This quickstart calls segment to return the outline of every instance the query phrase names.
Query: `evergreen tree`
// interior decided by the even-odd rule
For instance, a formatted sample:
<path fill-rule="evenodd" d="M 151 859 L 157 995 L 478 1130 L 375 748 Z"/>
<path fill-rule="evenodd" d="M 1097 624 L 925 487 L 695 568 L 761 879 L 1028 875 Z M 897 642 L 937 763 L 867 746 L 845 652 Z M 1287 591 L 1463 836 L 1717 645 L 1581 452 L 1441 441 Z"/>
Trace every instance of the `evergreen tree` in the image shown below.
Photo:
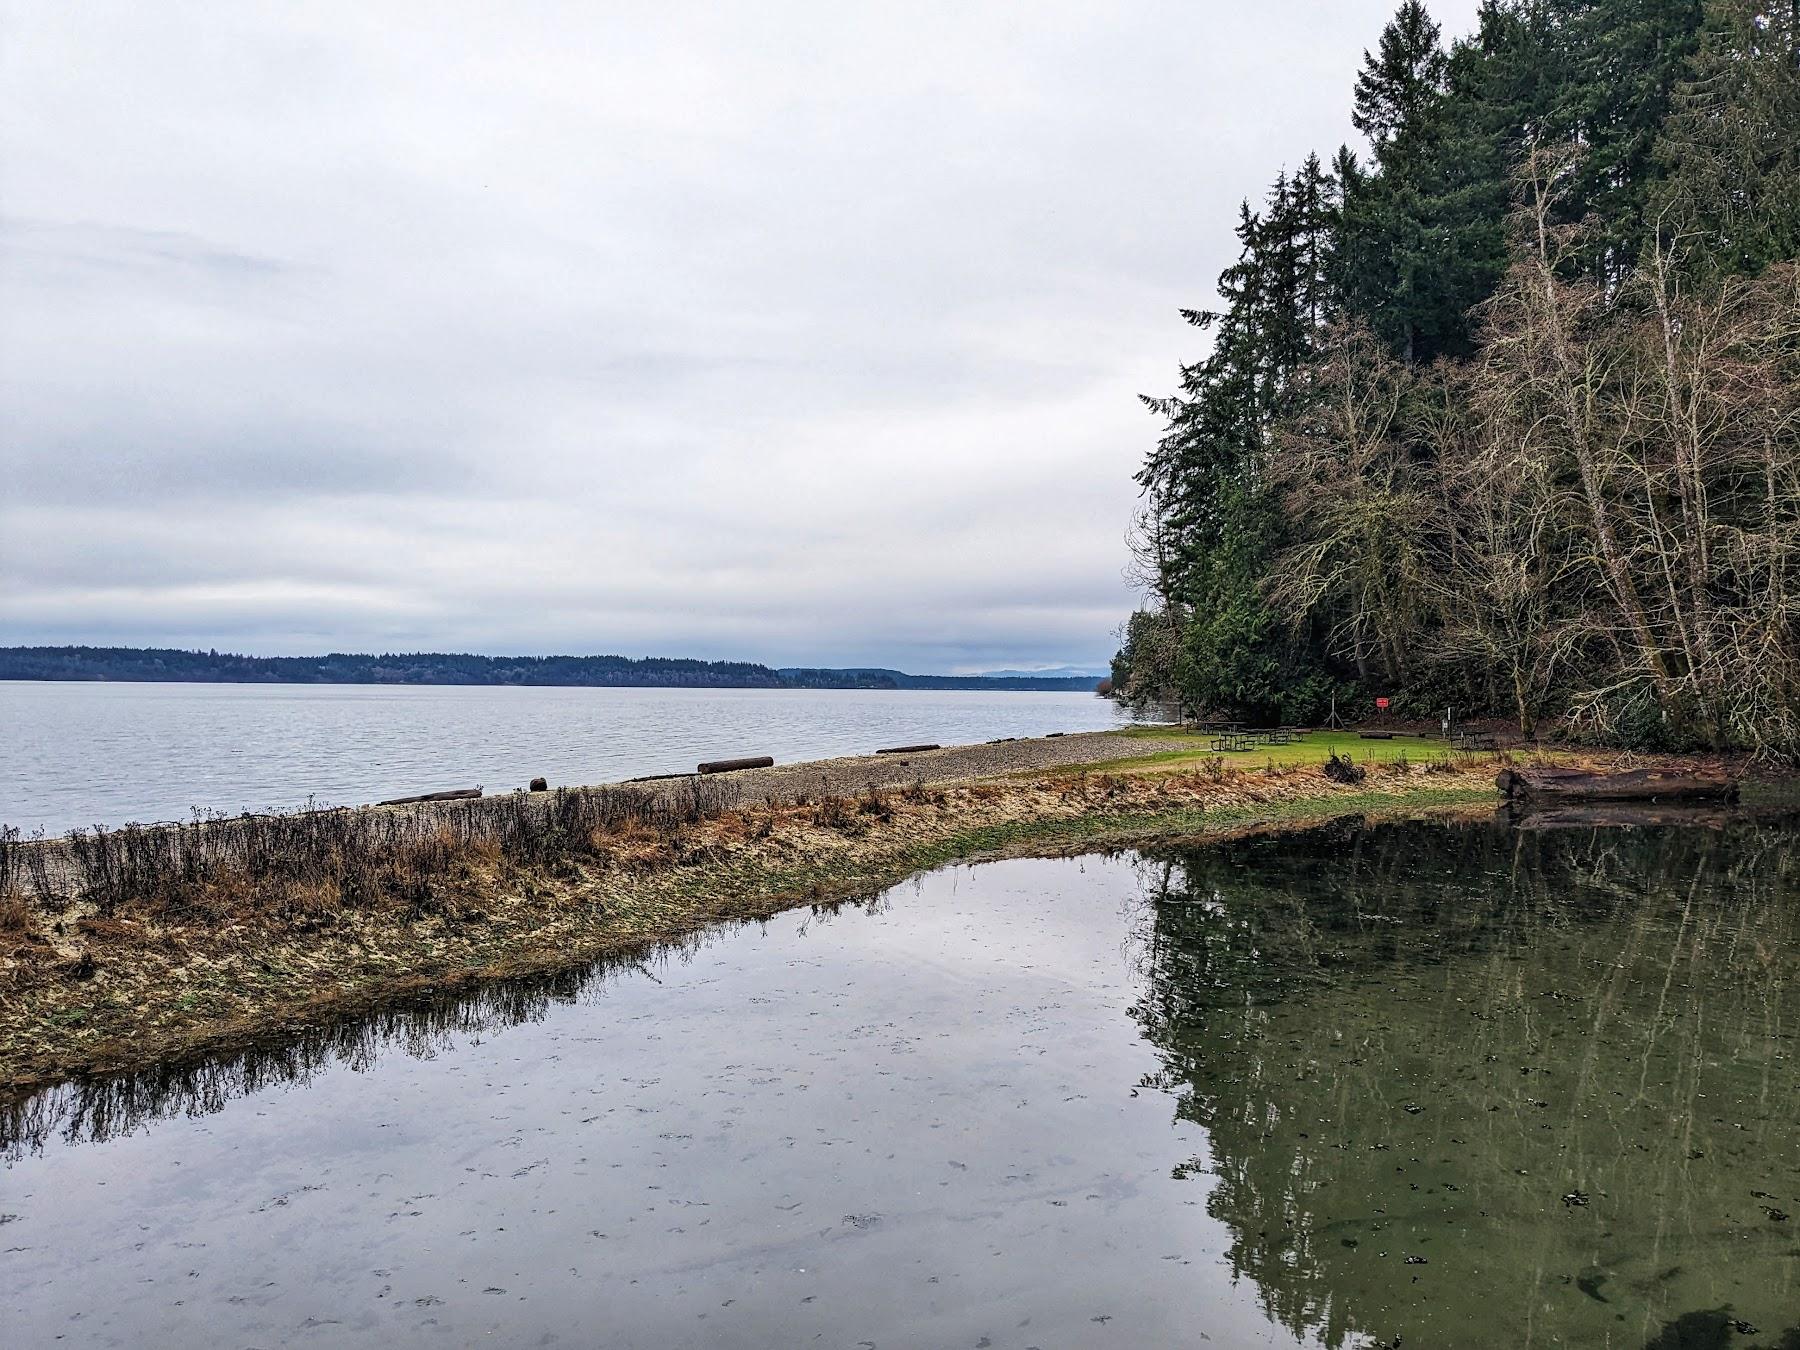
<path fill-rule="evenodd" d="M 1381 35 L 1376 55 L 1364 51 L 1362 68 L 1356 80 L 1353 125 L 1369 139 L 1378 160 L 1406 133 L 1415 129 L 1427 119 L 1441 101 L 1446 89 L 1449 61 L 1440 43 L 1441 28 L 1431 20 L 1422 0 L 1405 0 Z"/>
<path fill-rule="evenodd" d="M 1793 0 L 1713 0 L 1688 81 L 1678 87 L 1658 144 L 1656 161 L 1665 176 L 1653 193 L 1651 210 L 1658 243 L 1678 251 L 1687 270 L 1698 276 L 1758 272 L 1770 263 L 1800 256 L 1800 4 Z"/>
<path fill-rule="evenodd" d="M 1588 241 L 1581 255 L 1587 268 L 1605 285 L 1616 286 L 1636 259 L 1647 235 L 1647 208 L 1657 179 L 1656 140 L 1697 44 L 1702 21 L 1702 0 L 1558 0 L 1567 55 L 1560 64 L 1563 77 L 1551 130 L 1553 141 L 1577 143 L 1583 150 L 1566 208 L 1570 220 L 1589 220 Z"/>
<path fill-rule="evenodd" d="M 1365 321 L 1410 365 L 1468 349 L 1467 311 L 1487 296 L 1503 266 L 1504 246 L 1495 209 L 1505 181 L 1504 158 L 1482 100 L 1481 53 L 1476 47 L 1447 54 L 1440 42 L 1440 31 L 1418 0 L 1405 0 L 1382 34 L 1376 53 L 1365 53 L 1351 119 L 1371 142 L 1372 164 L 1366 173 L 1342 152 L 1343 222 L 1335 272 L 1348 310 Z"/>
<path fill-rule="evenodd" d="M 1166 423 L 1163 436 L 1138 479 L 1155 504 L 1151 514 L 1162 533 L 1155 550 L 1172 576 L 1164 589 L 1186 618 L 1175 668 L 1179 697 L 1192 707 L 1272 714 L 1292 705 L 1307 663 L 1269 613 L 1259 589 L 1279 537 L 1279 512 L 1266 480 L 1267 428 L 1307 396 L 1305 376 L 1333 307 L 1327 268 L 1337 221 L 1337 187 L 1316 156 L 1309 156 L 1295 175 L 1278 177 L 1261 213 L 1240 206 L 1240 258 L 1220 276 L 1221 310 L 1182 312 L 1190 323 L 1212 334 L 1212 350 L 1203 361 L 1183 368 L 1180 392 L 1171 398 L 1144 400 Z"/>

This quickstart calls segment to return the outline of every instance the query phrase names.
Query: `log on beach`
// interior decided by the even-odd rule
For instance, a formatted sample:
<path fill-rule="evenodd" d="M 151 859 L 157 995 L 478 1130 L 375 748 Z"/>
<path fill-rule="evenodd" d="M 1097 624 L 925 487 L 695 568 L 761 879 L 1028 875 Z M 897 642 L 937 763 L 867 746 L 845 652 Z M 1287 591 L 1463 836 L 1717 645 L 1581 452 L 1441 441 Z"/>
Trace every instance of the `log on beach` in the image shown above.
<path fill-rule="evenodd" d="M 376 804 L 383 806 L 459 800 L 478 799 L 483 795 L 483 788 L 459 789 L 387 799 Z"/>
<path fill-rule="evenodd" d="M 741 770 L 772 767 L 775 763 L 772 756 L 756 756 L 699 763 L 697 771 L 701 774 L 714 774 Z"/>
<path fill-rule="evenodd" d="M 934 743 L 932 744 L 920 744 L 878 749 L 875 754 L 882 755 L 892 755 L 918 753 L 937 750 L 943 747 Z"/>
<path fill-rule="evenodd" d="M 1495 779 L 1499 791 L 1510 800 L 1528 802 L 1563 802 L 1587 800 L 1618 801 L 1689 801 L 1736 802 L 1739 792 L 1739 781 L 1718 766 L 1691 765 L 1671 768 L 1646 768 L 1607 773 L 1571 768 L 1530 766 L 1504 769 Z"/>

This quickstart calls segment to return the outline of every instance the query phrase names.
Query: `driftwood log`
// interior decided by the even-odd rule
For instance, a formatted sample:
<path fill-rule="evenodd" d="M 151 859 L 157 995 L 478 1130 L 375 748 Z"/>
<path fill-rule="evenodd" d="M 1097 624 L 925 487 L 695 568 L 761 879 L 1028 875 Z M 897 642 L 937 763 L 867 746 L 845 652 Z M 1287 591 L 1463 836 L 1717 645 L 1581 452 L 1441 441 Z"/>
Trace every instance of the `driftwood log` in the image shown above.
<path fill-rule="evenodd" d="M 917 753 L 938 750 L 942 746 L 934 744 L 920 744 L 878 749 L 875 754 L 882 755 L 891 755 Z"/>
<path fill-rule="evenodd" d="M 459 789 L 400 797 L 379 802 L 382 806 L 458 800 L 479 799 L 483 794 L 483 789 L 479 787 L 464 789 Z"/>
<path fill-rule="evenodd" d="M 1509 800 L 1527 802 L 1622 801 L 1678 802 L 1683 801 L 1736 802 L 1739 792 L 1739 781 L 1718 766 L 1692 765 L 1673 768 L 1644 768 L 1605 773 L 1573 768 L 1538 766 L 1505 768 L 1496 778 L 1496 786 Z"/>
<path fill-rule="evenodd" d="M 698 773 L 703 774 L 712 774 L 742 770 L 771 767 L 775 764 L 772 756 L 758 756 L 705 762 L 698 764 Z"/>

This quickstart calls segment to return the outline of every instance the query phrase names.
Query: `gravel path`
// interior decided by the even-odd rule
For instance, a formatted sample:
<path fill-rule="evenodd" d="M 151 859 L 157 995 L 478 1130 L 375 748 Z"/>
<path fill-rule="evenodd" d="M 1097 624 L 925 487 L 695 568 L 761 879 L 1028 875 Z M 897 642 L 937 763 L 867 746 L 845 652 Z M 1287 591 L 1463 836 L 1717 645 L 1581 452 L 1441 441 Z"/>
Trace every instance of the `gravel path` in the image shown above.
<path fill-rule="evenodd" d="M 958 782 L 1159 753 L 1168 750 L 1193 748 L 1193 740 L 1121 734 L 1115 730 L 957 746 L 907 754 L 861 756 L 808 762 L 716 775 L 716 781 L 735 785 L 746 803 L 793 799 L 798 793 L 854 795 L 866 789 L 904 787 L 922 779 L 929 784 Z M 692 778 L 668 780 L 677 790 Z"/>

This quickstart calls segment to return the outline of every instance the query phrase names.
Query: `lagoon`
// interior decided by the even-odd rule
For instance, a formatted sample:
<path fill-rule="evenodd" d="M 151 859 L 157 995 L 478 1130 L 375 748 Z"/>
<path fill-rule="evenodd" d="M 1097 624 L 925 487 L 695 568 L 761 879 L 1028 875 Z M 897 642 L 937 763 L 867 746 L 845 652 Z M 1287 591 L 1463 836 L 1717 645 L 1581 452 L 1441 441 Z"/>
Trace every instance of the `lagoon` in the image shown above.
<path fill-rule="evenodd" d="M 822 904 L 713 934 L 640 963 L 583 968 L 287 1036 L 238 1057 L 52 1089 L 8 1114 L 0 1270 L 6 1323 L 24 1344 L 503 1344 L 957 1346 L 1790 1346 L 1800 1334 L 1800 852 L 1791 822 L 1716 827 L 1519 829 L 1498 820 L 1348 821 L 1304 830 L 1121 854 L 950 867 L 862 904 Z"/>

